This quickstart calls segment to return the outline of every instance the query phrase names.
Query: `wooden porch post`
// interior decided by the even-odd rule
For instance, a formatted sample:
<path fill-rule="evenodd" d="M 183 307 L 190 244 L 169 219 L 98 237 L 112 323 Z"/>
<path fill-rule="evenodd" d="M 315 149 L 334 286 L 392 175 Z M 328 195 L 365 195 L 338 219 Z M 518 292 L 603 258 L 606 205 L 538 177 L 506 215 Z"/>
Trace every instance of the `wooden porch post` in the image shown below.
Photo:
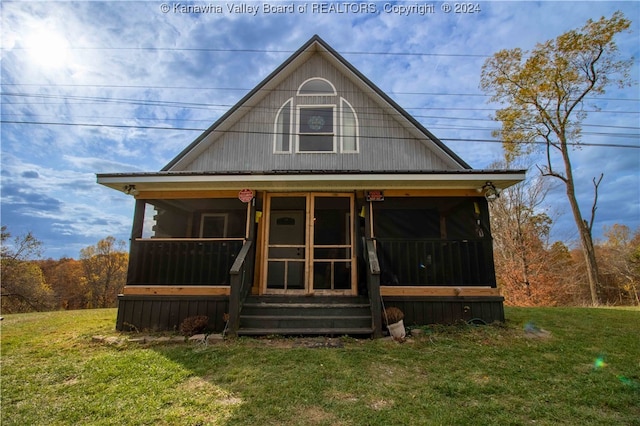
<path fill-rule="evenodd" d="M 130 251 L 127 275 L 127 285 L 134 283 L 137 276 L 138 246 L 137 248 L 136 239 L 141 238 L 143 234 L 143 229 L 146 201 L 140 199 L 136 199 L 135 204 L 133 221 L 130 242 Z"/>
<path fill-rule="evenodd" d="M 367 265 L 367 280 L 372 316 L 372 320 L 374 332 L 374 338 L 378 338 L 382 337 L 382 327 L 380 289 L 380 271 L 376 249 L 373 239 L 372 232 L 373 227 L 372 218 L 372 205 L 370 201 L 365 204 L 365 257 Z"/>

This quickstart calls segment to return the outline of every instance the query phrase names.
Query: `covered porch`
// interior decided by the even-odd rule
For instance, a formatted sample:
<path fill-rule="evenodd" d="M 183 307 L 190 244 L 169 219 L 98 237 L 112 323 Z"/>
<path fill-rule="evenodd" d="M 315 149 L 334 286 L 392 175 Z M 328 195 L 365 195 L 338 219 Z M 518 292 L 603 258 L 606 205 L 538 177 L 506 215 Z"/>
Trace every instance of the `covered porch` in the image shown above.
<path fill-rule="evenodd" d="M 488 182 L 503 188 L 520 179 L 524 172 L 475 172 L 447 173 L 448 183 L 432 173 L 401 175 L 326 174 L 290 175 L 287 181 L 280 175 L 190 175 L 179 173 L 98 176 L 103 184 L 131 192 L 136 198 L 128 281 L 119 301 L 117 329 L 175 329 L 187 316 L 208 315 L 211 329 L 235 334 L 270 334 L 278 329 L 286 334 L 315 334 L 309 323 L 325 324 L 314 329 L 320 334 L 357 334 L 382 335 L 381 299 L 385 305 L 401 307 L 407 325 L 478 319 L 487 322 L 504 319 L 501 296 L 496 288 L 487 204 L 481 189 Z M 324 316 L 350 317 L 350 313 L 332 311 L 330 305 L 353 305 L 357 327 Z M 256 304 L 276 303 L 263 308 L 272 312 L 255 312 Z M 286 311 L 286 304 L 300 307 L 297 312 Z M 265 325 L 262 331 L 256 330 L 256 321 Z"/>

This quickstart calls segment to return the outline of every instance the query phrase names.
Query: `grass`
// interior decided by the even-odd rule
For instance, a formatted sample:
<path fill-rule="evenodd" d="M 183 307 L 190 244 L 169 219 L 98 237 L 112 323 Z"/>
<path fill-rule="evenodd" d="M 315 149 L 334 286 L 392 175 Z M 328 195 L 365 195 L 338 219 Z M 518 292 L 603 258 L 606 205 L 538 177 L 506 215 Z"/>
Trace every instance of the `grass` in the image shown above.
<path fill-rule="evenodd" d="M 204 346 L 200 344 L 136 344 L 111 345 L 92 341 L 93 334 L 120 336 L 114 331 L 115 309 L 9 315 L 2 322 L 2 410 L 1 425 L 133 424 L 140 425 L 420 425 L 592 424 L 640 425 L 640 310 L 573 308 L 508 308 L 506 325 L 429 327 L 423 336 L 401 344 L 386 340 L 338 339 L 339 347 L 311 347 L 293 339 L 238 339 Z M 530 339 L 523 329 L 529 323 L 550 331 L 550 335 Z"/>

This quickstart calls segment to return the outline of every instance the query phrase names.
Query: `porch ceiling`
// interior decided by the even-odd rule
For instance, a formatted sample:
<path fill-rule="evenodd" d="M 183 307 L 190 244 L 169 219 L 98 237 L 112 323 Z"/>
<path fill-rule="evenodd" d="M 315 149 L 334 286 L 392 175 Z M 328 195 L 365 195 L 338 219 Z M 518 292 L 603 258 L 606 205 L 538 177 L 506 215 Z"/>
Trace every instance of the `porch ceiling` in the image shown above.
<path fill-rule="evenodd" d="M 451 172 L 387 172 L 381 173 L 339 172 L 333 173 L 304 171 L 298 172 L 251 174 L 233 173 L 229 174 L 205 173 L 189 173 L 171 172 L 124 174 L 97 174 L 97 183 L 125 193 L 125 186 L 134 185 L 138 192 L 150 191 L 234 190 L 248 188 L 258 191 L 335 191 L 413 189 L 440 189 L 473 190 L 480 189 L 488 182 L 492 182 L 495 187 L 504 189 L 525 179 L 525 170 L 466 170 Z"/>

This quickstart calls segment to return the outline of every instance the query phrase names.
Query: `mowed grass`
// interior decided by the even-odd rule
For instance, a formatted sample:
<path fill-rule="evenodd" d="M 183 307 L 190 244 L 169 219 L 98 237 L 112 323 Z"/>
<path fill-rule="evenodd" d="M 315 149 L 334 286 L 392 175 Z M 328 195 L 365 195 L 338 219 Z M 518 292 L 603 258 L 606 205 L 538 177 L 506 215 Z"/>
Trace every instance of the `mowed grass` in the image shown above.
<path fill-rule="evenodd" d="M 151 344 L 126 343 L 120 346 L 93 342 L 92 335 L 129 336 L 114 332 L 115 310 L 97 310 L 9 315 L 2 322 L 2 409 L 1 425 L 126 425 L 445 425 L 560 425 L 640 425 L 640 310 L 573 308 L 506 308 L 506 325 L 429 327 L 423 336 L 401 344 L 386 340 L 360 340 L 341 338 L 328 347 L 320 340 L 277 339 L 240 339 L 211 344 Z M 528 323 L 551 332 L 534 338 L 524 332 Z"/>

